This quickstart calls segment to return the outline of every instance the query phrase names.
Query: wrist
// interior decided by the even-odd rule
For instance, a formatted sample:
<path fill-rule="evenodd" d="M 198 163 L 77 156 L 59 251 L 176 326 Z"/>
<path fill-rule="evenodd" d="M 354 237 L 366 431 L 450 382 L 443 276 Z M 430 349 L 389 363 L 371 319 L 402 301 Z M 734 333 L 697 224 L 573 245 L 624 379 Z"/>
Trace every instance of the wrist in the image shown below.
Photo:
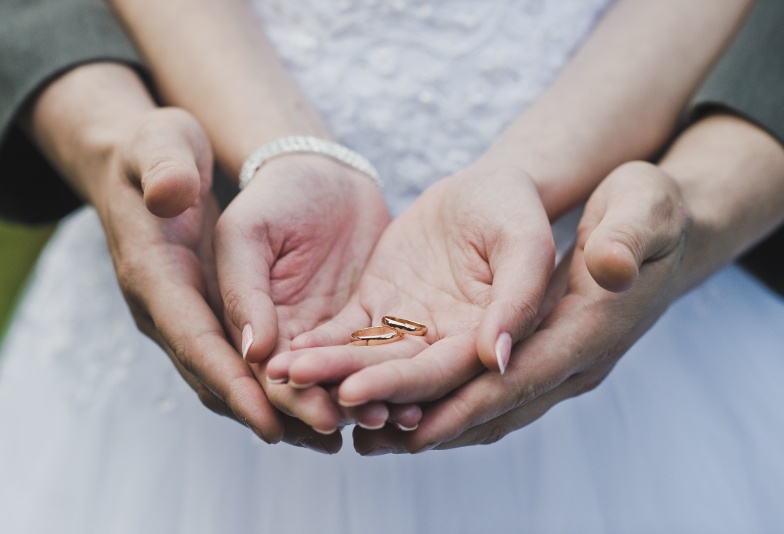
<path fill-rule="evenodd" d="M 111 178 L 109 167 L 116 151 L 137 124 L 141 116 L 155 107 L 139 77 L 128 67 L 110 63 L 96 63 L 78 67 L 51 82 L 32 103 L 23 119 L 32 137 L 50 162 L 79 194 L 89 202 L 99 207 L 107 181 Z"/>
<path fill-rule="evenodd" d="M 382 192 L 368 175 L 343 163 L 321 154 L 311 153 L 292 153 L 279 156 L 270 160 L 257 170 L 246 189 L 251 189 L 269 187 L 274 189 L 279 187 L 279 180 L 292 181 L 298 183 L 297 187 L 306 189 L 310 192 L 326 189 L 341 196 L 348 194 L 348 190 L 361 191 L 365 198 L 379 198 L 383 203 L 383 196 Z"/>
<path fill-rule="evenodd" d="M 524 169 L 531 177 L 549 218 L 554 221 L 586 201 L 595 188 L 613 169 L 627 161 L 622 154 L 600 149 L 601 139 L 609 137 L 597 126 L 581 120 L 577 113 L 560 116 L 559 108 L 547 102 L 536 104 L 501 134 L 476 163 L 481 167 L 516 167 Z M 638 155 L 628 159 L 639 159 Z"/>
<path fill-rule="evenodd" d="M 661 162 L 662 169 L 672 176 L 682 191 L 684 200 L 693 218 L 693 225 L 684 255 L 679 283 L 681 292 L 688 290 L 714 272 L 735 259 L 780 225 L 784 217 L 780 206 L 784 204 L 784 149 L 781 144 L 754 124 L 730 114 L 720 114 L 708 117 L 695 124 L 682 134 Z"/>
<path fill-rule="evenodd" d="M 254 177 L 263 165 L 276 158 L 295 155 L 317 155 L 325 157 L 366 175 L 379 189 L 383 191 L 383 184 L 375 167 L 365 158 L 347 147 L 334 142 L 311 136 L 287 136 L 263 145 L 254 151 L 244 162 L 239 177 L 239 189 L 244 189 Z"/>

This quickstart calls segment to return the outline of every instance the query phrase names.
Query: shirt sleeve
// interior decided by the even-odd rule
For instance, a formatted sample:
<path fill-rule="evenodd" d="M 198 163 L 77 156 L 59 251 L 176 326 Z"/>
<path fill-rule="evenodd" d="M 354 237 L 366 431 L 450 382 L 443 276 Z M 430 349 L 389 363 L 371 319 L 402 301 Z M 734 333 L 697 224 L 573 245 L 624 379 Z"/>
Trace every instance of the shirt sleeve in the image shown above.
<path fill-rule="evenodd" d="M 38 91 L 53 79 L 76 66 L 91 62 L 108 61 L 124 63 L 142 71 L 142 63 L 111 11 L 102 0 L 1 0 L 0 5 L 0 217 L 20 222 L 36 223 L 55 220 L 77 207 L 81 202 L 66 185 L 15 123 L 20 111 Z"/>
<path fill-rule="evenodd" d="M 765 130 L 784 145 L 784 0 L 758 0 L 741 31 L 695 96 L 688 117 L 691 123 L 708 113 L 718 110 L 729 111 L 754 123 Z M 777 231 L 741 258 L 740 263 L 758 278 L 780 294 L 784 296 L 784 272 L 781 268 L 779 259 L 784 246 L 784 228 L 780 227 Z"/>
<path fill-rule="evenodd" d="M 740 32 L 697 93 L 691 104 L 690 120 L 694 121 L 717 108 L 731 111 L 756 124 L 784 143 L 784 0 L 758 0 Z"/>

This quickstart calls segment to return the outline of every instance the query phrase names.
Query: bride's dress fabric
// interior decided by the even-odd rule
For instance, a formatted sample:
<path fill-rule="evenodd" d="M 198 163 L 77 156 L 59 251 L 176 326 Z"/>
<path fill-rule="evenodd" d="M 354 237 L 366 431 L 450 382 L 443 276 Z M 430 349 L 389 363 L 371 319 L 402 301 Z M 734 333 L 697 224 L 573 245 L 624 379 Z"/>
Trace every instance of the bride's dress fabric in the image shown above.
<path fill-rule="evenodd" d="M 784 409 L 784 302 L 739 268 L 729 267 L 676 303 L 628 353 L 598 389 L 557 406 L 537 422 L 493 445 L 410 456 L 359 457 L 352 449 L 349 433 L 342 452 L 332 458 L 286 445 L 266 446 L 240 425 L 205 410 L 160 349 L 136 330 L 117 286 L 98 220 L 93 210 L 84 209 L 64 221 L 43 254 L 0 354 L 0 533 L 86 533 L 407 532 L 772 532 L 784 529 L 784 510 L 779 506 L 784 489 Z M 338 137 L 376 163 L 386 180 L 388 201 L 397 214 L 428 185 L 472 161 L 554 78 L 606 8 L 607 0 L 466 1 L 414 2 L 284 0 L 259 2 L 258 10 L 272 41 L 295 77 L 324 114 Z"/>

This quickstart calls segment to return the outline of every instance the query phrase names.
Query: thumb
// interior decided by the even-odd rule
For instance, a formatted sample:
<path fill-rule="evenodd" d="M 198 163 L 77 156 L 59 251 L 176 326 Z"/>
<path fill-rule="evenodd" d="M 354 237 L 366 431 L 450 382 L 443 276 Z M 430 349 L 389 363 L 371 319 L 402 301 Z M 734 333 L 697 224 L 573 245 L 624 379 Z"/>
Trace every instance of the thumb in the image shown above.
<path fill-rule="evenodd" d="M 257 235 L 266 235 L 265 231 L 244 231 L 244 225 L 234 222 L 243 218 L 232 219 L 231 205 L 219 220 L 214 235 L 214 246 L 217 263 L 218 280 L 223 301 L 226 318 L 225 325 L 233 339 L 239 340 L 240 353 L 248 362 L 257 363 L 265 359 L 273 350 L 278 340 L 277 312 L 271 297 L 270 280 L 270 270 L 276 256 L 262 243 L 257 243 Z"/>
<path fill-rule="evenodd" d="M 550 227 L 542 209 L 542 215 L 537 220 L 542 221 L 542 228 L 538 231 L 531 228 L 532 222 L 526 228 L 517 228 L 515 233 L 495 246 L 489 259 L 493 273 L 491 300 L 482 317 L 477 334 L 477 352 L 482 363 L 489 369 L 503 374 L 510 358 L 512 345 L 529 333 L 534 326 L 555 262 L 555 246 Z"/>
<path fill-rule="evenodd" d="M 609 291 L 620 292 L 630 289 L 637 280 L 643 263 L 660 258 L 668 254 L 677 247 L 687 222 L 677 187 L 660 169 L 647 163 L 638 162 L 624 165 L 609 175 L 596 191 L 587 204 L 580 231 L 580 241 L 584 240 L 584 256 L 587 269 L 597 284 Z"/>
<path fill-rule="evenodd" d="M 131 140 L 125 151 L 124 166 L 131 181 L 142 189 L 144 202 L 149 211 L 158 217 L 173 217 L 179 215 L 195 203 L 203 189 L 209 189 L 211 183 L 212 155 L 206 135 L 196 120 L 185 111 L 173 108 L 157 109 L 141 126 Z"/>

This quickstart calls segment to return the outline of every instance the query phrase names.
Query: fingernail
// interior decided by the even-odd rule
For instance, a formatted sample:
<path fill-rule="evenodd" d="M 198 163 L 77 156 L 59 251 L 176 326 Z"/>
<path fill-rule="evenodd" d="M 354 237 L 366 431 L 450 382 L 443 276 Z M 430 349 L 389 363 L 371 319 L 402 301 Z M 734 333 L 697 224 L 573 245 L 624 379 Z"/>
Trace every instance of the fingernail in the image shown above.
<path fill-rule="evenodd" d="M 417 429 L 419 425 L 418 424 L 413 426 L 414 427 L 406 427 L 395 421 L 391 421 L 395 427 L 402 431 L 406 432 L 410 432 L 415 430 Z"/>
<path fill-rule="evenodd" d="M 378 430 L 384 427 L 386 423 L 384 422 L 381 423 L 375 426 L 371 426 L 358 421 L 357 420 L 357 425 L 364 429 L 369 430 Z"/>
<path fill-rule="evenodd" d="M 305 384 L 300 384 L 290 379 L 289 378 L 288 384 L 292 387 L 296 389 L 306 389 L 315 385 L 315 383 L 313 382 Z"/>
<path fill-rule="evenodd" d="M 336 432 L 338 427 L 334 427 L 330 429 L 322 430 L 324 429 L 319 429 L 314 427 L 313 430 L 321 434 L 326 435 L 330 435 Z"/>
<path fill-rule="evenodd" d="M 243 360 L 246 360 L 247 355 L 250 348 L 253 342 L 253 331 L 252 327 L 249 322 L 243 327 L 242 334 L 242 354 Z"/>
<path fill-rule="evenodd" d="M 439 444 L 435 443 L 430 443 L 414 451 L 412 451 L 412 454 L 417 454 L 429 451 L 436 447 Z"/>
<path fill-rule="evenodd" d="M 512 339 L 509 333 L 504 332 L 499 335 L 495 345 L 495 352 L 500 372 L 503 375 L 506 369 L 510 357 L 512 345 Z"/>
<path fill-rule="evenodd" d="M 315 438 L 307 438 L 300 441 L 299 444 L 302 447 L 312 451 L 327 455 L 332 455 L 333 453 L 329 451 L 325 445 L 319 440 Z"/>
<path fill-rule="evenodd" d="M 277 385 L 280 384 L 284 384 L 287 382 L 287 378 L 271 379 L 268 374 L 265 379 L 271 384 Z"/>
<path fill-rule="evenodd" d="M 369 401 L 363 400 L 350 402 L 342 400 L 343 399 L 338 399 L 338 403 L 342 406 L 348 408 L 358 406 L 364 404 L 365 404 Z"/>
<path fill-rule="evenodd" d="M 360 454 L 360 455 L 365 456 L 377 456 L 389 454 L 393 454 L 396 452 L 395 449 L 385 446 L 379 446 L 368 451 Z"/>
<path fill-rule="evenodd" d="M 271 443 L 259 430 L 251 425 L 247 425 L 252 431 L 255 435 L 267 444 L 270 445 Z"/>

